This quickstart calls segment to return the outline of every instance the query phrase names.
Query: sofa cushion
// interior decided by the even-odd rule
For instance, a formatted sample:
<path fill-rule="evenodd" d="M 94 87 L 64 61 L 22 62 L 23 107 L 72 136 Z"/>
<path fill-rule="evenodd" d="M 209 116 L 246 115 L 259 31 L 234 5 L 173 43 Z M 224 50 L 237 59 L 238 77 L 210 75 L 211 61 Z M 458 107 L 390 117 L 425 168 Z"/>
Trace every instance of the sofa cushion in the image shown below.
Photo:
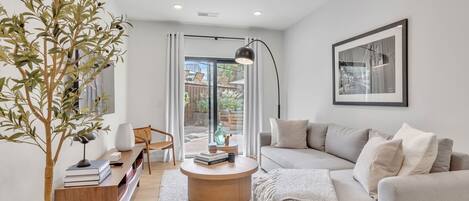
<path fill-rule="evenodd" d="M 443 139 L 438 139 L 438 152 L 437 157 L 434 163 L 430 172 L 433 173 L 441 172 L 445 172 L 449 171 L 450 167 L 451 157 L 453 144 L 453 140 L 446 138 L 441 138 Z M 369 130 L 370 135 L 369 136 L 377 135 L 382 137 L 390 141 L 393 137 L 393 135 L 386 133 L 373 129 Z"/>
<path fill-rule="evenodd" d="M 398 175 L 401 176 L 421 174 L 425 174 L 429 173 L 436 158 L 438 150 L 437 143 L 436 135 L 432 133 L 427 133 L 411 127 L 407 124 L 403 124 L 401 128 L 396 134 L 393 139 L 402 139 L 403 149 L 405 158 L 401 169 Z"/>
<path fill-rule="evenodd" d="M 275 118 L 271 118 L 269 119 L 271 130 L 271 140 L 270 144 L 271 146 L 275 146 L 278 142 L 278 126 L 277 122 Z"/>
<path fill-rule="evenodd" d="M 279 165 L 274 161 L 269 158 L 268 158 L 263 155 L 261 155 L 260 165 L 263 170 L 268 172 L 274 169 L 283 168 Z"/>
<path fill-rule="evenodd" d="M 353 179 L 353 170 L 349 169 L 345 170 L 336 170 L 330 172 L 331 178 L 335 188 L 337 195 L 339 201 L 374 201 L 363 188 L 358 182 Z"/>
<path fill-rule="evenodd" d="M 387 140 L 379 135 L 370 136 L 370 139 L 364 147 L 353 170 L 353 176 L 361 184 L 371 197 L 377 198 L 378 184 L 379 181 L 384 178 L 397 175 L 401 167 L 404 157 L 402 147 L 402 140 Z"/>
<path fill-rule="evenodd" d="M 310 123 L 308 124 L 307 137 L 307 143 L 308 147 L 321 151 L 325 151 L 325 142 L 328 126 L 327 124 L 315 123 Z"/>
<path fill-rule="evenodd" d="M 328 126 L 325 144 L 325 148 L 326 152 L 344 159 L 354 162 L 356 161 L 364 146 L 367 142 L 369 137 L 369 129 L 359 129 L 349 128 L 339 125 L 331 124 Z"/>
<path fill-rule="evenodd" d="M 276 139 L 276 143 L 272 140 L 272 145 L 277 147 L 290 148 L 294 148 L 303 149 L 307 148 L 306 137 L 307 139 L 307 132 L 308 120 L 279 120 L 272 118 L 270 120 L 272 127 L 272 135 L 273 139 Z"/>
<path fill-rule="evenodd" d="M 348 161 L 320 151 L 312 149 L 294 149 L 280 148 L 269 146 L 261 147 L 261 152 L 262 156 L 268 158 L 283 168 L 304 169 L 328 169 L 332 170 L 347 169 L 352 169 L 354 166 L 354 164 Z"/>
<path fill-rule="evenodd" d="M 438 151 L 437 156 L 435 162 L 434 162 L 430 172 L 433 173 L 441 172 L 445 172 L 449 171 L 450 167 L 451 157 L 453 145 L 453 140 L 445 138 L 441 139 L 438 139 Z"/>

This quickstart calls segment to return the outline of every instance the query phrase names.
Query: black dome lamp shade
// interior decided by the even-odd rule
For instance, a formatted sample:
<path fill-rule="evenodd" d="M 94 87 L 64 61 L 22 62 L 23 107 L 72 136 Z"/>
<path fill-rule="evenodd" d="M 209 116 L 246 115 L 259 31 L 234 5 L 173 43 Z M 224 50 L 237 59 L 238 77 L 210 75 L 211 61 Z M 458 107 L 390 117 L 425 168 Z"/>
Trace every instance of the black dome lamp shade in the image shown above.
<path fill-rule="evenodd" d="M 249 45 L 255 42 L 258 42 L 264 45 L 267 49 L 273 61 L 275 71 L 277 80 L 277 99 L 278 105 L 277 118 L 280 119 L 280 96 L 280 90 L 279 77 L 277 65 L 274 57 L 272 51 L 271 51 L 269 46 L 263 41 L 258 39 L 253 39 L 255 40 L 252 40 L 246 45 L 237 49 L 236 53 L 235 54 L 235 61 L 240 64 L 246 65 L 250 65 L 254 63 L 255 58 L 255 54 L 253 49 L 249 48 Z"/>
<path fill-rule="evenodd" d="M 255 55 L 253 49 L 252 49 L 248 47 L 240 47 L 236 52 L 235 57 L 235 61 L 240 64 L 249 65 L 253 64 L 254 63 Z"/>

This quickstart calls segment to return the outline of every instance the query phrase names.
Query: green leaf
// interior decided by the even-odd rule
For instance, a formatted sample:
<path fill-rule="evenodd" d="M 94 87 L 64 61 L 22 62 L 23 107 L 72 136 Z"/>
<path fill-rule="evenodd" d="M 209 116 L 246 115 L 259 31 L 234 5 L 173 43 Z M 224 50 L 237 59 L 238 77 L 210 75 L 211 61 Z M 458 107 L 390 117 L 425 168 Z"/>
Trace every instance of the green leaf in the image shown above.
<path fill-rule="evenodd" d="M 8 140 L 16 140 L 18 138 L 23 136 L 25 134 L 21 132 L 17 132 L 19 133 L 16 133 L 8 137 Z"/>
<path fill-rule="evenodd" d="M 0 78 L 0 92 L 1 92 L 5 83 L 6 78 Z"/>

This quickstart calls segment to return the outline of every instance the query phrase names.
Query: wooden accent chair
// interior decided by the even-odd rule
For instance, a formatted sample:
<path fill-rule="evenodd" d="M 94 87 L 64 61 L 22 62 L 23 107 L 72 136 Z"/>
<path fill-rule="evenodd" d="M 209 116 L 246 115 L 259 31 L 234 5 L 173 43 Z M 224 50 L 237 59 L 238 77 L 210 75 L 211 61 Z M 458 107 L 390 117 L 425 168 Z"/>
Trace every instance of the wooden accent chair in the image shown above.
<path fill-rule="evenodd" d="M 147 158 L 148 164 L 149 174 L 151 174 L 151 170 L 150 153 L 151 150 L 161 150 L 172 149 L 172 152 L 173 164 L 176 165 L 175 158 L 174 143 L 174 139 L 172 135 L 166 132 L 157 129 L 151 128 L 150 124 L 148 127 L 136 128 L 134 129 L 135 139 L 135 143 L 143 143 L 145 144 L 145 148 L 144 150 L 147 154 Z M 169 141 L 152 142 L 152 131 L 158 133 L 168 136 L 169 136 Z"/>

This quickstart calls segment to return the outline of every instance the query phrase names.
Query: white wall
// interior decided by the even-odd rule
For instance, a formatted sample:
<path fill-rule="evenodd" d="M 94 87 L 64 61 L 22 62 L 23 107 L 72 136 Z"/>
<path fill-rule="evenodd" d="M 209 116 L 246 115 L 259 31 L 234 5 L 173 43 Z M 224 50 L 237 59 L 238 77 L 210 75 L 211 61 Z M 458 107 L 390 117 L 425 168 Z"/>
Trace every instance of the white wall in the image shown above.
<path fill-rule="evenodd" d="M 45 155 L 38 149 L 29 145 L 7 143 L 0 141 L 0 201 L 34 201 L 43 199 L 43 176 Z M 106 150 L 114 147 L 115 132 L 119 124 L 126 121 L 126 112 L 127 82 L 126 71 L 127 67 L 126 63 L 117 63 L 115 70 L 115 98 L 116 108 L 115 113 L 104 116 L 105 121 L 105 125 L 110 125 L 112 131 L 104 136 L 100 136 L 97 140 L 90 143 L 87 147 L 87 158 L 91 159 L 95 159 L 102 155 Z M 69 166 L 77 162 L 81 159 L 83 150 L 81 144 L 75 143 L 70 147 L 70 141 L 66 141 L 62 150 L 61 157 L 55 167 L 54 181 L 56 186 L 62 184 L 62 179 L 65 169 Z M 19 1 L 4 0 L 0 0 L 0 5 L 3 5 L 9 13 L 14 13 L 23 10 Z M 11 67 L 4 68 L 2 65 L 0 72 L 1 77 L 14 75 L 15 70 L 11 70 Z M 118 14 L 119 10 L 110 1 L 107 6 L 111 12 Z"/>
<path fill-rule="evenodd" d="M 270 45 L 281 71 L 283 64 L 283 32 L 260 29 L 242 29 L 207 26 L 187 25 L 170 22 L 157 22 L 133 21 L 134 28 L 130 34 L 128 54 L 129 54 L 128 85 L 129 96 L 128 105 L 128 120 L 132 123 L 134 127 L 145 126 L 149 124 L 158 128 L 165 128 L 165 94 L 166 73 L 165 69 L 166 57 L 166 44 L 167 46 L 166 34 L 172 32 L 182 32 L 186 34 L 197 35 L 211 35 L 220 36 L 243 37 L 249 36 L 262 38 Z M 236 50 L 243 45 L 244 41 L 199 39 L 186 37 L 185 44 L 186 56 L 233 58 Z M 264 116 L 266 120 L 264 128 L 268 128 L 268 117 L 276 116 L 276 87 L 272 61 L 269 55 L 265 54 L 263 59 L 264 63 L 264 83 L 265 87 L 264 94 Z M 264 50 L 266 54 L 268 50 Z"/>
<path fill-rule="evenodd" d="M 469 31 L 468 21 L 469 17 L 469 1 L 465 0 L 352 0 L 331 0 L 312 14 L 287 30 L 285 38 L 288 89 L 288 117 L 292 119 L 307 119 L 320 122 L 334 122 L 354 127 L 371 127 L 392 133 L 397 131 L 403 122 L 407 122 L 420 129 L 437 133 L 439 137 L 448 137 L 455 140 L 455 150 L 469 152 L 469 132 L 468 128 L 469 118 L 469 91 L 468 87 L 469 65 L 468 61 Z M 352 106 L 332 106 L 332 56 L 331 50 L 332 44 L 402 19 L 409 18 L 409 108 L 387 107 Z"/>

